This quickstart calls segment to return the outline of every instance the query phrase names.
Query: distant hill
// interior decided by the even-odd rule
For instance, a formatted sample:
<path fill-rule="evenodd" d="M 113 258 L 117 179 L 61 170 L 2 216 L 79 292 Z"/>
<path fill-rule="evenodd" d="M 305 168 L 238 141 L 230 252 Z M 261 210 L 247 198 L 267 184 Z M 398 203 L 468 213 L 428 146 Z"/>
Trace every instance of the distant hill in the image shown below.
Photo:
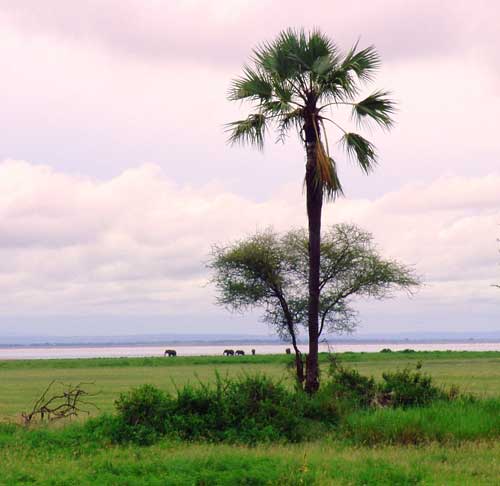
<path fill-rule="evenodd" d="M 174 345 L 186 345 L 247 344 L 276 344 L 282 342 L 277 338 L 272 336 L 258 335 L 233 334 L 138 334 L 136 335 L 96 336 L 0 336 L 0 346 L 92 346 L 149 345 L 161 345 L 165 344 Z M 347 336 L 326 336 L 326 342 L 358 343 L 403 342 L 442 342 L 487 341 L 500 342 L 500 332 L 472 332 L 435 332 L 431 333 L 425 332 L 391 333 L 363 333 Z"/>

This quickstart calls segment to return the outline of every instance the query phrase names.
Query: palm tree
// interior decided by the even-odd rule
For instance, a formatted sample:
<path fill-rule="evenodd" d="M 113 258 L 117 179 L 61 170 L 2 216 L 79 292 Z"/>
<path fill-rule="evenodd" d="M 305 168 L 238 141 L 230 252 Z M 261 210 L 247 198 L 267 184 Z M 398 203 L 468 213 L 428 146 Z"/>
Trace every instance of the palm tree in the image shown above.
<path fill-rule="evenodd" d="M 325 128 L 326 122 L 341 132 L 341 142 L 348 155 L 355 159 L 365 173 L 369 173 L 375 166 L 377 157 L 374 145 L 358 134 L 347 131 L 333 117 L 344 107 L 352 108 L 352 117 L 361 124 L 371 121 L 388 130 L 393 124 L 394 103 L 388 98 L 388 92 L 377 91 L 359 102 L 355 99 L 364 83 L 371 80 L 381 63 L 374 46 L 359 50 L 357 43 L 344 56 L 330 39 L 317 30 L 307 33 L 302 30 L 289 29 L 280 33 L 274 42 L 261 44 L 254 50 L 250 65 L 244 65 L 242 76 L 232 81 L 229 96 L 230 101 L 246 100 L 252 104 L 253 112 L 244 119 L 227 124 L 230 143 L 247 143 L 263 149 L 266 134 L 271 125 L 276 128 L 278 140 L 283 141 L 290 130 L 295 128 L 304 145 L 306 156 L 305 185 L 306 191 L 309 240 L 309 290 L 308 317 L 309 350 L 306 360 L 306 391 L 313 393 L 319 388 L 318 345 L 318 322 L 320 283 L 320 249 L 322 205 L 324 199 L 333 199 L 343 193 L 335 162 L 331 155 Z"/>

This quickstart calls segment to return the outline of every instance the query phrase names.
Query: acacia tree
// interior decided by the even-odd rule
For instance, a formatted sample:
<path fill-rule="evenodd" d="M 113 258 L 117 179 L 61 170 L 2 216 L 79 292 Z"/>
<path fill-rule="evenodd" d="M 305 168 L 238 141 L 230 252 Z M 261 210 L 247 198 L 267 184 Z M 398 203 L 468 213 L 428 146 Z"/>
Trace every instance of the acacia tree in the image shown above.
<path fill-rule="evenodd" d="M 360 135 L 344 129 L 337 121 L 338 110 L 346 106 L 352 108 L 352 114 L 357 122 L 372 121 L 384 128 L 391 128 L 394 105 L 385 91 L 376 91 L 360 101 L 356 99 L 364 82 L 370 81 L 380 64 L 379 56 L 373 46 L 359 50 L 357 44 L 344 55 L 330 39 L 318 31 L 306 32 L 289 29 L 283 32 L 272 42 L 262 44 L 254 50 L 250 65 L 244 65 L 243 75 L 232 82 L 228 98 L 233 101 L 249 100 L 254 111 L 244 119 L 227 124 L 231 143 L 246 143 L 263 148 L 266 133 L 271 126 L 276 128 L 279 140 L 283 141 L 290 130 L 296 130 L 304 146 L 306 157 L 305 183 L 307 206 L 309 244 L 308 249 L 308 322 L 309 350 L 307 358 L 306 390 L 312 393 L 319 387 L 318 348 L 319 336 L 320 250 L 322 204 L 324 198 L 334 198 L 343 192 L 337 172 L 336 163 L 330 152 L 326 131 L 326 123 L 340 131 L 342 144 L 348 155 L 356 161 L 364 172 L 369 173 L 376 163 L 376 150 L 372 143 Z"/>
<path fill-rule="evenodd" d="M 213 279 L 218 292 L 218 303 L 234 310 L 240 311 L 256 308 L 263 308 L 263 320 L 272 326 L 281 338 L 290 341 L 294 349 L 297 381 L 302 387 L 305 380 L 302 355 L 297 340 L 301 328 L 308 328 L 308 291 L 309 265 L 308 236 L 306 230 L 293 230 L 281 235 L 269 229 L 232 244 L 214 247 L 209 265 L 214 273 Z M 421 283 L 411 268 L 392 260 L 382 258 L 373 244 L 372 236 L 354 225 L 340 224 L 330 228 L 323 235 L 321 246 L 319 317 L 318 338 L 325 332 L 345 333 L 353 331 L 357 324 L 357 314 L 352 305 L 353 297 L 369 297 L 379 299 L 389 297 L 394 290 L 399 289 L 410 291 Z"/>

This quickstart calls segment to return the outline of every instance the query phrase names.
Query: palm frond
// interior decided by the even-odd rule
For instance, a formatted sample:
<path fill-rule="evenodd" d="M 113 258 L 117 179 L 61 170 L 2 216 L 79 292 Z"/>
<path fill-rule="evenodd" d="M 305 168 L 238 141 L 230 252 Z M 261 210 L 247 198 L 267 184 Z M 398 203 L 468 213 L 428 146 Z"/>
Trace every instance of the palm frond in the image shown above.
<path fill-rule="evenodd" d="M 256 65 L 260 65 L 269 76 L 282 81 L 295 78 L 301 73 L 302 69 L 301 63 L 293 56 L 300 50 L 298 46 L 300 42 L 292 28 L 288 30 L 281 32 L 276 40 L 270 43 L 264 43 L 255 48 L 253 54 L 253 59 Z"/>
<path fill-rule="evenodd" d="M 363 100 L 355 104 L 353 108 L 353 116 L 361 122 L 367 119 L 375 121 L 380 126 L 387 129 L 391 128 L 394 122 L 392 116 L 396 112 L 395 102 L 389 98 L 390 93 L 383 91 L 377 91 Z"/>
<path fill-rule="evenodd" d="M 243 76 L 234 80 L 230 86 L 228 98 L 232 101 L 235 101 L 249 98 L 259 101 L 269 100 L 273 94 L 273 87 L 271 83 L 264 74 L 252 69 L 247 66 L 244 66 L 243 71 Z"/>
<path fill-rule="evenodd" d="M 338 48 L 329 38 L 318 30 L 313 30 L 309 35 L 307 43 L 307 51 L 306 58 L 311 66 L 315 63 L 317 59 L 322 58 L 329 57 L 331 61 L 336 62 L 338 57 Z"/>
<path fill-rule="evenodd" d="M 323 66 L 324 72 L 319 78 L 322 98 L 334 101 L 347 101 L 352 100 L 359 91 L 358 80 L 365 81 L 371 80 L 375 72 L 380 67 L 380 59 L 373 45 L 360 51 L 357 50 L 358 43 L 356 43 L 346 55 L 343 60 L 339 59 L 338 55 L 331 59 L 329 68 L 326 67 L 326 59 Z"/>
<path fill-rule="evenodd" d="M 377 162 L 377 156 L 375 148 L 373 144 L 358 134 L 352 133 L 346 133 L 341 140 L 347 153 L 352 159 L 356 160 L 364 172 L 367 174 L 373 170 Z"/>
<path fill-rule="evenodd" d="M 290 129 L 294 127 L 300 132 L 303 120 L 303 109 L 298 108 L 290 112 L 285 113 L 279 118 L 277 124 L 277 128 L 278 132 L 277 141 L 284 143 L 287 135 Z"/>
<path fill-rule="evenodd" d="M 328 61 L 329 66 L 336 58 L 337 54 L 337 48 L 329 38 L 322 34 L 319 30 L 315 30 L 306 35 L 303 29 L 297 30 L 287 30 L 287 44 L 290 48 L 288 54 L 290 58 L 297 62 L 302 69 L 302 71 L 313 72 L 318 68 L 319 64 L 324 64 Z"/>
<path fill-rule="evenodd" d="M 265 115 L 261 114 L 251 114 L 246 119 L 228 123 L 226 126 L 226 131 L 229 132 L 229 138 L 228 140 L 230 144 L 234 144 L 238 143 L 252 145 L 256 145 L 259 149 L 263 149 L 266 126 L 267 121 Z"/>
<path fill-rule="evenodd" d="M 337 65 L 332 65 L 332 68 L 323 75 L 318 77 L 319 91 L 320 97 L 325 100 L 336 102 L 351 101 L 359 90 L 355 78 L 349 70 L 340 69 Z"/>
<path fill-rule="evenodd" d="M 333 70 L 335 65 L 335 59 L 333 59 L 331 55 L 321 56 L 316 58 L 312 64 L 311 69 L 312 73 L 317 77 L 321 77 L 325 76 L 329 72 Z"/>
<path fill-rule="evenodd" d="M 340 69 L 347 72 L 354 72 L 361 81 L 368 81 L 372 80 L 374 74 L 379 68 L 381 63 L 380 58 L 374 46 L 370 46 L 357 52 L 358 42 L 356 43 L 347 54 L 342 63 Z"/>

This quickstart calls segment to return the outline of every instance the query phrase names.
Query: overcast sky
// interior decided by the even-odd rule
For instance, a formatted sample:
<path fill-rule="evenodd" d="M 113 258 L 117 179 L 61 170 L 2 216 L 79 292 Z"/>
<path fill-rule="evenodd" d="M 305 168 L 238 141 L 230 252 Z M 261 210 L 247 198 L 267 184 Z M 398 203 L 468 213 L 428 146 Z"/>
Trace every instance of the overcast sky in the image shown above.
<path fill-rule="evenodd" d="M 500 8 L 496 1 L 318 1 L 309 9 L 300 1 L 230 0 L 222 1 L 114 0 L 0 0 L 0 334 L 75 335 L 181 332 L 268 333 L 258 316 L 234 316 L 215 306 L 214 290 L 207 283 L 205 264 L 211 244 L 229 241 L 272 225 L 281 231 L 306 224 L 303 192 L 304 154 L 292 136 L 284 145 L 274 145 L 272 136 L 264 152 L 227 146 L 223 123 L 245 116 L 245 107 L 226 101 L 227 88 L 258 42 L 272 40 L 283 27 L 320 28 L 346 50 L 359 38 L 361 46 L 376 45 L 384 64 L 372 87 L 391 90 L 399 106 L 396 127 L 390 134 L 374 130 L 367 135 L 379 147 L 380 165 L 368 178 L 338 155 L 346 197 L 325 208 L 324 223 L 353 222 L 372 232 L 383 254 L 415 266 L 427 285 L 412 299 L 403 294 L 387 302 L 358 302 L 364 332 L 461 331 L 500 331 L 500 290 L 490 285 L 500 281 L 500 256 L 496 239 L 500 234 Z"/>

